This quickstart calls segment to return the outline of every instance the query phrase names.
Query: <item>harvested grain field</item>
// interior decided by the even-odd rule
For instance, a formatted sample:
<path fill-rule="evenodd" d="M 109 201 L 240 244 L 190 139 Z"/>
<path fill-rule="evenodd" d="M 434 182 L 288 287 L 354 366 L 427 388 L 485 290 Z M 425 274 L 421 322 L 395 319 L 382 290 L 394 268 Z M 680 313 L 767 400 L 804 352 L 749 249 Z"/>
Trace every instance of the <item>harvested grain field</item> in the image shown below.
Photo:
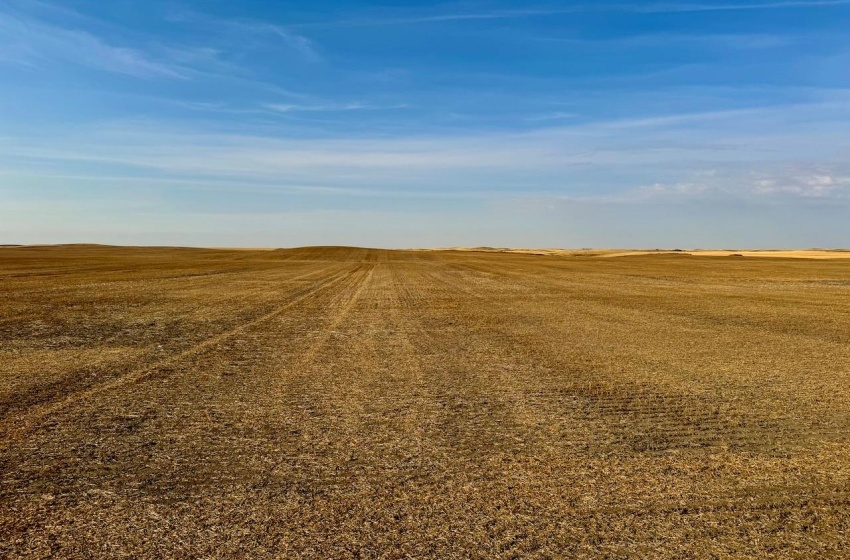
<path fill-rule="evenodd" d="M 329 247 L 270 251 L 65 246 L 0 248 L 0 557 L 18 558 L 850 558 L 850 261 L 719 257 L 660 254 L 616 258 L 467 252 L 408 252 Z"/>

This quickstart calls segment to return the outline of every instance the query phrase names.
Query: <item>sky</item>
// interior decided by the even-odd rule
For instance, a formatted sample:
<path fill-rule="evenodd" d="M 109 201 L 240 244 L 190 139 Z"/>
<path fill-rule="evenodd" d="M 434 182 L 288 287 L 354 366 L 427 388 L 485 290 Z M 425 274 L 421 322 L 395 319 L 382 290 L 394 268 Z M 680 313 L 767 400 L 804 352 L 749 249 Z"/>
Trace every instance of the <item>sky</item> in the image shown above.
<path fill-rule="evenodd" d="M 850 237 L 850 0 L 536 1 L 406 2 L 346 0 L 144 0 L 0 0 L 0 244 L 105 242 L 110 244 L 275 247 L 337 244 L 400 248 L 453 246 L 691 248 L 849 247 Z"/>

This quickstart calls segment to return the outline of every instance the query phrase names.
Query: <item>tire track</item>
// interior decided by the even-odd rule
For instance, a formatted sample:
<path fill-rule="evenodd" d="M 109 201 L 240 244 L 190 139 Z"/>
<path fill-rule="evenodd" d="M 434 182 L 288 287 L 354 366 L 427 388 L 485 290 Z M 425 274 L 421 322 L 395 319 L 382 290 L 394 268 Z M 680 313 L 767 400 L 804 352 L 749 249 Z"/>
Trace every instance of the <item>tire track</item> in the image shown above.
<path fill-rule="evenodd" d="M 363 292 L 369 284 L 378 265 L 369 263 L 367 264 L 360 264 L 355 271 L 356 272 L 367 266 L 369 271 L 360 280 L 349 299 L 337 312 L 329 324 L 325 327 L 323 335 L 317 340 L 312 343 L 303 353 L 295 363 L 288 367 L 288 369 L 299 368 L 313 360 L 318 353 L 328 342 L 339 325 L 347 318 L 351 311 L 358 302 Z"/>
<path fill-rule="evenodd" d="M 203 341 L 179 353 L 153 363 L 135 369 L 122 376 L 75 393 L 59 401 L 42 406 L 12 419 L 12 426 L 6 428 L 2 431 L 3 445 L 2 450 L 5 451 L 9 445 L 33 429 L 39 421 L 76 403 L 131 383 L 142 381 L 157 370 L 202 353 L 218 344 L 251 328 L 265 323 L 278 316 L 324 289 L 332 287 L 347 276 L 346 270 L 336 273 L 300 294 L 296 293 L 294 299 L 266 314 Z M 290 281 L 298 281 L 326 273 L 329 269 L 323 269 L 290 279 Z"/>
<path fill-rule="evenodd" d="M 230 278 L 230 290 L 219 290 L 214 286 L 193 281 L 169 288 L 164 294 L 180 294 L 178 299 L 158 297 L 151 292 L 163 293 L 163 287 L 149 285 L 141 296 L 142 304 L 135 312 L 135 317 L 146 317 L 153 329 L 126 322 L 127 317 L 117 317 L 105 312 L 79 313 L 61 318 L 64 324 L 60 330 L 40 335 L 38 349 L 47 351 L 80 352 L 96 348 L 108 348 L 113 345 L 132 348 L 135 355 L 126 361 L 103 364 L 90 360 L 84 366 L 57 369 L 37 383 L 28 384 L 25 380 L 28 371 L 20 371 L 21 382 L 0 399 L 0 426 L 11 415 L 54 400 L 57 394 L 71 394 L 113 378 L 125 375 L 139 368 L 139 364 L 152 364 L 188 350 L 206 340 L 277 309 L 280 297 L 287 297 L 298 290 L 297 283 L 305 276 L 299 268 L 290 271 L 289 267 L 259 271 L 244 286 Z M 0 334 L 0 349 L 13 349 L 27 339 L 27 323 L 13 325 Z M 110 307 L 127 294 L 101 294 L 105 306 Z M 171 305 L 166 321 L 162 321 L 162 306 Z M 77 300 L 93 305 L 83 294 L 77 294 Z M 52 316 L 37 317 L 39 323 L 50 322 Z M 286 287 L 282 290 L 269 290 L 279 282 Z M 189 330 L 197 320 L 203 321 L 198 329 Z M 54 339 L 64 340 L 61 346 L 49 344 Z M 133 291 L 133 299 L 139 298 L 139 291 Z M 308 268 L 310 274 L 317 272 L 314 266 Z M 198 306 L 196 301 L 204 301 L 204 306 Z M 0 332 L 5 323 L 0 320 Z"/>

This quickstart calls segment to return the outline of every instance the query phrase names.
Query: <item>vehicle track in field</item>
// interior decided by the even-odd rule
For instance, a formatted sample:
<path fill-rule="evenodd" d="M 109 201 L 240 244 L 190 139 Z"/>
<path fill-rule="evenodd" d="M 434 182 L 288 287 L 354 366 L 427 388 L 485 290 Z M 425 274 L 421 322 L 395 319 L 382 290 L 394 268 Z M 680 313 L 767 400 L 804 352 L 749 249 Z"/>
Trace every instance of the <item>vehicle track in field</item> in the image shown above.
<path fill-rule="evenodd" d="M 84 311 L 76 311 L 70 316 L 59 316 L 63 324 L 46 333 L 38 333 L 39 343 L 32 343 L 33 325 L 35 319 L 40 325 L 57 318 L 55 314 L 25 318 L 24 326 L 12 324 L 4 331 L 0 330 L 6 351 L 16 355 L 26 355 L 27 350 L 40 348 L 49 358 L 56 348 L 52 342 L 58 337 L 63 341 L 58 350 L 103 348 L 108 356 L 113 347 L 128 351 L 126 358 L 120 360 L 110 359 L 105 363 L 90 359 L 78 367 L 51 363 L 49 370 L 61 368 L 61 372 L 47 374 L 44 380 L 27 384 L 24 371 L 16 388 L 14 379 L 10 379 L 5 389 L 14 391 L 0 398 L 0 418 L 53 399 L 56 394 L 76 392 L 106 379 L 122 375 L 139 368 L 139 363 L 154 363 L 183 352 L 221 333 L 221 325 L 225 330 L 235 328 L 277 308 L 274 298 L 285 296 L 290 283 L 307 282 L 316 269 L 312 266 L 313 272 L 299 275 L 296 267 L 294 275 L 281 276 L 279 271 L 263 271 L 254 274 L 252 280 L 219 284 L 230 288 L 222 293 L 210 293 L 213 288 L 208 280 L 170 287 L 172 292 L 182 296 L 166 316 L 159 312 L 165 302 L 153 292 L 159 288 L 147 285 L 133 292 L 133 298 L 142 304 L 136 307 L 135 315 L 143 324 L 127 325 L 122 319 L 101 311 L 88 317 Z M 86 292 L 75 291 L 66 298 L 73 306 L 113 306 L 121 298 L 111 293 L 98 295 L 96 299 Z M 193 293 L 204 299 L 204 307 L 190 304 Z M 218 314 L 218 320 L 211 322 L 203 309 L 209 309 Z M 278 284 L 285 286 L 284 293 L 273 287 Z M 151 326 L 143 323 L 146 315 Z M 190 328 L 193 318 L 197 328 Z"/>
<path fill-rule="evenodd" d="M 39 406 L 11 419 L 5 419 L 0 429 L 4 445 L 18 438 L 35 427 L 40 420 L 78 402 L 138 381 L 142 381 L 146 376 L 155 375 L 158 370 L 206 351 L 246 330 L 263 324 L 280 315 L 324 288 L 330 287 L 336 282 L 346 277 L 346 271 L 336 273 L 312 286 L 295 294 L 293 299 L 272 311 L 202 341 L 176 354 L 131 370 L 117 377 L 71 394 L 57 402 Z M 288 280 L 294 282 L 325 274 L 327 270 L 318 270 Z"/>

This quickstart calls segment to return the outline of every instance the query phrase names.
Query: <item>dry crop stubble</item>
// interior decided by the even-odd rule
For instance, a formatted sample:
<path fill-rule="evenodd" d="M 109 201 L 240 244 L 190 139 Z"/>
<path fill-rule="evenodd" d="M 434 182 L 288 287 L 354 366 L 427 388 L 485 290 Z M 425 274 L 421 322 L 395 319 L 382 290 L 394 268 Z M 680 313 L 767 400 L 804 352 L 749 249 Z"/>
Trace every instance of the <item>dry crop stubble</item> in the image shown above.
<path fill-rule="evenodd" d="M 734 258 L 655 254 L 617 257 L 461 252 L 408 252 L 336 247 L 267 251 L 71 247 L 0 248 L 0 405 L 0 535 L 0 554 L 12 558 L 306 558 L 847 557 L 850 526 L 850 333 L 850 261 Z"/>

